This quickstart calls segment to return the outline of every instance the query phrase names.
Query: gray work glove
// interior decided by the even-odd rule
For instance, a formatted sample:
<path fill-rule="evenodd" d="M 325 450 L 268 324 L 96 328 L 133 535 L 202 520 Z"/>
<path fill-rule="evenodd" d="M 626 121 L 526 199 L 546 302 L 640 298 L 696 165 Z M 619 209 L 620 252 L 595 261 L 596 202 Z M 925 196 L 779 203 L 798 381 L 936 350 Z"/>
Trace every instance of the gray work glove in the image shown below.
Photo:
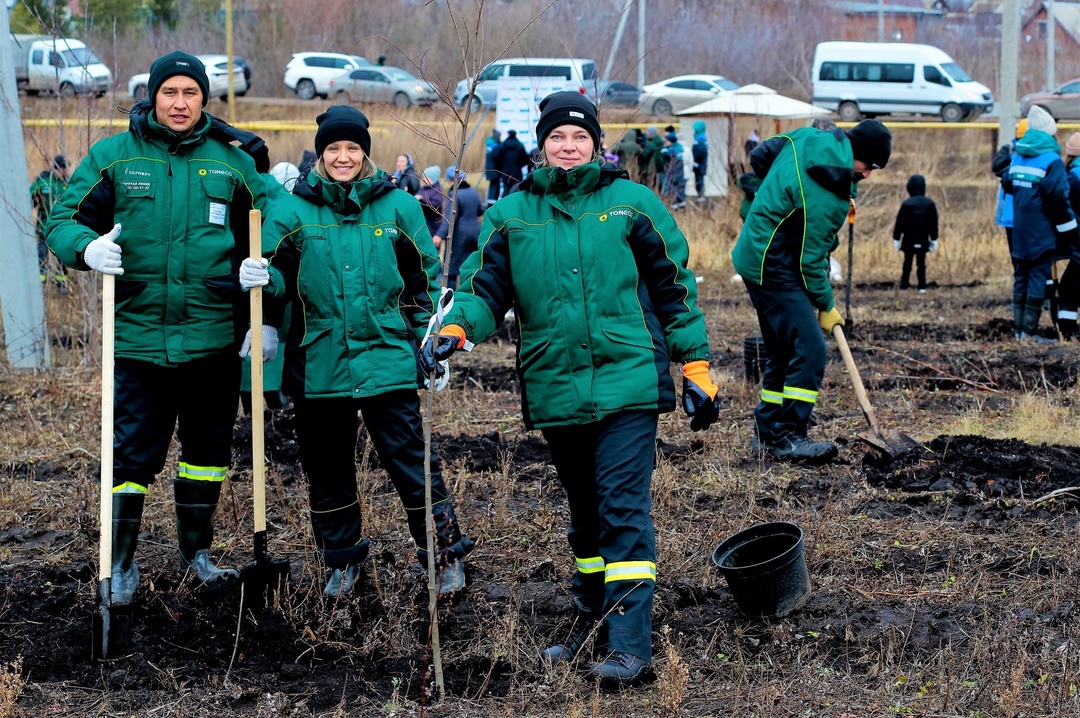
<path fill-rule="evenodd" d="M 269 283 L 268 260 L 265 259 L 257 260 L 250 258 L 245 258 L 242 262 L 239 269 L 239 282 L 243 290 L 246 291 L 252 288 L 265 286 Z"/>
<path fill-rule="evenodd" d="M 278 351 L 279 341 L 277 328 L 266 325 L 262 325 L 262 338 L 263 342 L 262 351 L 264 362 L 270 362 L 274 360 Z M 250 327 L 244 339 L 239 352 L 241 358 L 250 356 L 252 333 Z"/>
<path fill-rule="evenodd" d="M 122 227 L 118 222 L 109 232 L 94 239 L 86 247 L 83 252 L 83 260 L 88 267 L 103 274 L 120 275 L 124 273 L 121 256 L 122 248 L 115 241 L 120 234 Z"/>
<path fill-rule="evenodd" d="M 895 251 L 900 251 L 901 247 L 901 243 L 900 240 L 893 239 L 893 246 Z"/>

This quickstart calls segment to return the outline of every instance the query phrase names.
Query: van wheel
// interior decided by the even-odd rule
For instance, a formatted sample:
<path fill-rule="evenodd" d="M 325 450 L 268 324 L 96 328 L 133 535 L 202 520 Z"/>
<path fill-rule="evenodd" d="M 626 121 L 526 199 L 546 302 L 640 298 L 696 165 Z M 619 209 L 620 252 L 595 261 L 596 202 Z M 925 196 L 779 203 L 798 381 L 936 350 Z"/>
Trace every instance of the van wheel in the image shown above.
<path fill-rule="evenodd" d="M 948 103 L 943 106 L 940 113 L 942 120 L 949 123 L 961 121 L 964 118 L 965 114 L 959 105 L 952 103 Z"/>
<path fill-rule="evenodd" d="M 302 79 L 297 83 L 295 92 L 298 98 L 305 100 L 311 100 L 315 98 L 316 94 L 316 88 L 313 82 L 309 79 Z"/>
<path fill-rule="evenodd" d="M 397 92 L 393 98 L 393 103 L 396 108 L 403 109 L 410 107 L 412 103 L 408 95 L 402 92 Z"/>
<path fill-rule="evenodd" d="M 845 122 L 858 122 L 861 118 L 861 114 L 856 103 L 848 101 L 841 103 L 838 109 L 838 114 L 841 120 Z"/>
<path fill-rule="evenodd" d="M 59 93 L 62 98 L 67 99 L 71 99 L 76 95 L 76 91 L 74 86 L 69 83 L 65 83 L 60 86 Z"/>
<path fill-rule="evenodd" d="M 671 104 L 666 100 L 660 99 L 653 104 L 652 111 L 653 114 L 659 116 L 667 116 L 671 114 L 672 108 Z"/>

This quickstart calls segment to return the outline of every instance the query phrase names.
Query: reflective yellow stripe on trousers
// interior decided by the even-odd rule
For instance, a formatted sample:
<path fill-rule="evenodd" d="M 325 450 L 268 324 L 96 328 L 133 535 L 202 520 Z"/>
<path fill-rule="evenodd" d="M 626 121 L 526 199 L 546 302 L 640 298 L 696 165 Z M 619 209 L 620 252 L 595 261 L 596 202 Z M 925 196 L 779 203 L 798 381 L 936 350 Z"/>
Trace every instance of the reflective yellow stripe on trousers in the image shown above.
<path fill-rule="evenodd" d="M 811 404 L 815 403 L 819 392 L 811 390 L 796 387 L 784 386 L 783 397 L 787 399 L 806 402 Z"/>
<path fill-rule="evenodd" d="M 760 389 L 760 398 L 762 402 L 770 404 L 782 404 L 783 397 L 782 393 L 764 389 Z"/>
<path fill-rule="evenodd" d="M 581 558 L 575 557 L 578 572 L 585 574 L 601 573 L 605 571 L 605 564 L 602 557 L 597 557 Z"/>
<path fill-rule="evenodd" d="M 609 582 L 627 580 L 646 580 L 655 582 L 656 576 L 656 566 L 654 562 L 646 561 L 626 561 L 607 564 L 605 571 L 605 583 Z"/>
<path fill-rule="evenodd" d="M 220 482 L 224 481 L 227 473 L 228 467 L 213 467 L 197 466 L 184 462 L 180 462 L 178 474 L 180 478 L 197 481 L 213 481 Z"/>

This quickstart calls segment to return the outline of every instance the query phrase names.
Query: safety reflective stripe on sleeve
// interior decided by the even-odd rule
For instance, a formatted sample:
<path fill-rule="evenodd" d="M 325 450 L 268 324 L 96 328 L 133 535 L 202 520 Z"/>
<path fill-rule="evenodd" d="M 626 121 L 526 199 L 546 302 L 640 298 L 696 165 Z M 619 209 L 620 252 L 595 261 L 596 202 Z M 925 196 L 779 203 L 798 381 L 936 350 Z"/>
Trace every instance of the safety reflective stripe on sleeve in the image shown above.
<path fill-rule="evenodd" d="M 628 580 L 646 580 L 656 582 L 656 566 L 654 562 L 646 561 L 628 561 L 626 562 L 614 562 L 607 565 L 605 571 L 605 583 L 610 582 Z"/>
<path fill-rule="evenodd" d="M 1078 226 L 1077 220 L 1075 218 L 1063 224 L 1056 225 L 1056 230 L 1059 232 L 1063 232 L 1071 230 Z"/>
<path fill-rule="evenodd" d="M 1078 320 L 1078 312 L 1075 310 L 1069 310 L 1059 309 L 1058 314 L 1058 319 L 1074 320 Z"/>
<path fill-rule="evenodd" d="M 147 494 L 147 487 L 133 482 L 126 482 L 113 488 L 112 493 L 117 494 Z"/>
<path fill-rule="evenodd" d="M 601 573 L 605 571 L 605 563 L 602 557 L 597 557 L 581 558 L 575 557 L 578 572 L 585 574 Z"/>
<path fill-rule="evenodd" d="M 783 397 L 782 393 L 764 389 L 761 389 L 760 394 L 760 398 L 762 402 L 772 404 L 782 404 Z"/>
<path fill-rule="evenodd" d="M 784 386 L 783 398 L 810 403 L 815 403 L 819 392 L 795 387 Z"/>
<path fill-rule="evenodd" d="M 1045 177 L 1046 173 L 1044 169 L 1038 167 L 1027 165 L 1016 165 L 1010 169 L 1009 174 L 1011 178 L 1018 179 L 1029 179 L 1036 178 L 1040 179 Z"/>
<path fill-rule="evenodd" d="M 224 481 L 228 470 L 228 466 L 222 467 L 215 467 L 197 466 L 180 461 L 178 474 L 180 478 L 197 481 L 203 481 L 220 482 Z"/>

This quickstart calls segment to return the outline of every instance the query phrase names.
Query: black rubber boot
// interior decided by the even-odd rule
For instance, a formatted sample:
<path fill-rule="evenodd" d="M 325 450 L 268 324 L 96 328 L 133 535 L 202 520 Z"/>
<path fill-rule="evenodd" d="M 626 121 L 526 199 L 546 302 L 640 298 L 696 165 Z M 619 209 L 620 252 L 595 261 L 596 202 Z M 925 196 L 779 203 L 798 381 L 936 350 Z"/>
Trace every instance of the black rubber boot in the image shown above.
<path fill-rule="evenodd" d="M 145 497 L 143 493 L 113 493 L 111 601 L 113 605 L 121 606 L 131 604 L 140 582 L 140 575 L 134 560 Z"/>
<path fill-rule="evenodd" d="M 1044 338 L 1038 335 L 1038 327 L 1040 318 L 1043 308 L 1043 298 L 1033 298 L 1028 296 L 1024 307 L 1023 322 L 1021 336 L 1023 338 L 1030 338 L 1037 343 L 1053 343 L 1054 340 Z"/>
<path fill-rule="evenodd" d="M 174 480 L 180 572 L 186 572 L 190 570 L 200 583 L 210 583 L 239 578 L 239 572 L 234 569 L 220 569 L 210 560 L 209 551 L 213 538 L 213 528 L 212 519 L 220 493 L 221 481 L 195 481 L 179 478 Z"/>
<path fill-rule="evenodd" d="M 1026 295 L 1014 295 L 1013 304 L 1013 309 L 1014 329 L 1013 338 L 1018 339 L 1022 338 L 1023 330 L 1023 321 L 1026 298 Z"/>
<path fill-rule="evenodd" d="M 1077 337 L 1078 329 L 1078 323 L 1076 319 L 1069 319 L 1061 318 L 1059 314 L 1058 325 L 1059 330 L 1064 341 L 1069 341 L 1073 340 Z"/>
<path fill-rule="evenodd" d="M 574 661 L 599 622 L 599 615 L 585 610 L 578 603 L 575 610 L 575 614 L 569 632 L 563 640 L 544 650 L 541 654 L 542 659 L 547 662 L 554 663 L 563 661 L 568 662 Z"/>

